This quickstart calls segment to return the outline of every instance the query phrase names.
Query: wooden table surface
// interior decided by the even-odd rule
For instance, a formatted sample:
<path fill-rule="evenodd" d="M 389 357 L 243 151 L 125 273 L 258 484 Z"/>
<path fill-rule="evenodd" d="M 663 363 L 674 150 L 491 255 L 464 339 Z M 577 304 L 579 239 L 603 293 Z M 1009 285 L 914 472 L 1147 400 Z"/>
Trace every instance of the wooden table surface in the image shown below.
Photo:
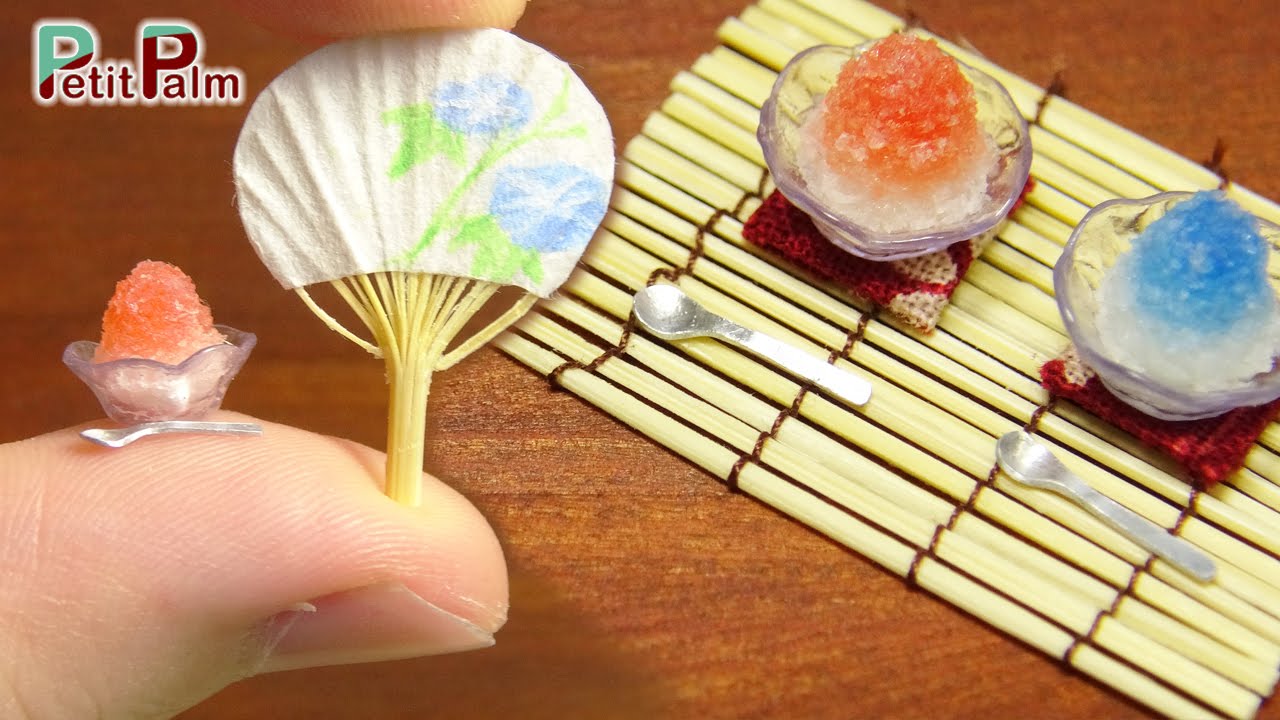
<path fill-rule="evenodd" d="M 431 397 L 427 466 L 471 498 L 497 527 L 512 574 L 511 617 L 493 649 L 456 656 L 278 674 L 242 682 L 186 714 L 186 718 L 1024 717 L 1145 717 L 1145 710 L 934 598 L 908 590 L 898 578 L 748 498 L 727 494 L 719 482 L 490 348 L 436 380 Z M 233 409 L 382 447 L 386 396 L 380 365 L 321 326 L 292 294 L 282 291 L 251 252 L 233 207 L 229 162 L 246 108 L 38 108 L 30 96 L 30 30 L 40 16 L 83 17 L 97 26 L 108 56 L 129 56 L 135 23 L 147 16 L 190 18 L 204 30 L 208 64 L 242 67 L 253 94 L 309 47 L 270 35 L 214 4 L 192 0 L 11 0 L 0 8 L 0 251 L 0 359 L 0 441 L 12 440 L 100 416 L 91 395 L 57 360 L 67 341 L 90 337 L 114 282 L 143 257 L 174 261 L 195 277 L 221 321 L 259 333 L 260 345 L 227 399 Z M 1280 8 L 1270 0 L 1210 3 L 1193 0 L 965 2 L 914 0 L 909 8 L 937 33 L 979 49 L 996 63 L 1041 84 L 1062 68 L 1069 98 L 1194 160 L 1206 160 L 1220 137 L 1229 149 L 1224 163 L 1234 181 L 1280 199 Z M 535 0 L 516 32 L 570 61 L 605 105 L 621 147 L 667 93 L 669 78 L 716 44 L 714 28 L 744 0 Z M 1270 702 L 1260 716 L 1280 719 L 1280 707 Z M 906 6 L 878 0 L 901 15 Z"/>

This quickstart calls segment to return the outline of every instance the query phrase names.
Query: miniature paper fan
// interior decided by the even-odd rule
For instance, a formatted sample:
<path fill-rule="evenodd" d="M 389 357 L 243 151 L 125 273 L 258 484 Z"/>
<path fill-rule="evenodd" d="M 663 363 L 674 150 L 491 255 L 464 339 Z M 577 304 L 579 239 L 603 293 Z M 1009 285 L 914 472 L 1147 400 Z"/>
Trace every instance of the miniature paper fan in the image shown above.
<path fill-rule="evenodd" d="M 282 285 L 294 290 L 330 328 L 386 361 L 390 395 L 388 435 L 387 493 L 407 505 L 419 503 L 426 405 L 431 373 L 450 367 L 520 317 L 537 297 L 551 295 L 571 272 L 607 209 L 614 166 L 611 130 L 600 106 L 566 63 L 502 30 L 472 30 L 403 34 L 357 39 L 322 48 L 279 76 L 264 90 L 249 112 L 233 155 L 237 202 L 246 231 L 258 255 Z M 455 344 L 468 321 L 503 284 L 520 287 L 528 294 L 485 328 Z M 374 337 L 371 343 L 345 327 L 314 301 L 305 286 L 327 281 Z"/>
<path fill-rule="evenodd" d="M 498 29 L 380 36 L 334 44 L 317 51 L 277 77 L 254 102 L 235 149 L 234 168 L 239 209 L 249 237 L 263 262 L 287 289 L 379 270 L 457 275 L 519 286 L 545 298 L 568 276 L 606 210 L 614 169 L 612 134 L 600 105 L 566 64 L 540 48 Z"/>

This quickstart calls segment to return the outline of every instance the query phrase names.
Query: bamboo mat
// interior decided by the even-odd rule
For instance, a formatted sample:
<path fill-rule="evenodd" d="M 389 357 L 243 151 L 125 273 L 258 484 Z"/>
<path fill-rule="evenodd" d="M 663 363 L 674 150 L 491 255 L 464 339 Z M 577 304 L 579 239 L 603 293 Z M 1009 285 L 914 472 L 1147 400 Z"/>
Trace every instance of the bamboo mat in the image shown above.
<path fill-rule="evenodd" d="M 624 151 L 611 210 L 582 265 L 558 297 L 545 302 L 496 343 L 516 359 L 747 494 L 844 544 L 905 579 L 1159 712 L 1176 717 L 1252 717 L 1277 682 L 1280 654 L 1280 426 L 1269 427 L 1236 476 L 1204 493 L 1192 490 L 1164 458 L 1068 403 L 1053 404 L 1038 383 L 1038 367 L 1067 343 L 1052 295 L 1051 268 L 1073 226 L 1090 206 L 1114 196 L 1142 197 L 1160 190 L 1218 188 L 1219 176 L 942 40 L 944 48 L 1002 81 L 1032 125 L 1035 189 L 957 289 L 934 334 L 922 337 L 743 242 L 742 223 L 772 189 L 755 134 L 759 107 L 783 64 L 798 51 L 818 43 L 851 45 L 904 28 L 903 20 L 858 0 L 762 0 L 720 27 L 721 44 L 672 80 L 672 93 Z M 648 337 L 629 321 L 632 294 L 653 280 L 674 281 L 711 310 L 874 379 L 873 401 L 860 409 L 844 406 L 748 355 L 709 339 L 667 344 Z M 1021 426 L 1033 431 L 1091 485 L 1212 554 L 1220 568 L 1213 584 L 1196 583 L 1056 495 L 1017 486 L 994 469 L 996 438 Z M 1227 193 L 1255 214 L 1280 222 L 1280 207 L 1229 183 Z"/>

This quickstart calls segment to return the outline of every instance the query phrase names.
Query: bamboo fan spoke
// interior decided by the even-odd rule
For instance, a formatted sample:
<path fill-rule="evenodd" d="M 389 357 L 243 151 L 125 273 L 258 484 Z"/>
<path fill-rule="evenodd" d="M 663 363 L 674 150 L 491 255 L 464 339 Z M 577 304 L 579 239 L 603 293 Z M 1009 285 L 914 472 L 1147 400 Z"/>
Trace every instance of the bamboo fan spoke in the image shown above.
<path fill-rule="evenodd" d="M 328 327 L 385 362 L 390 392 L 388 443 L 387 494 L 405 504 L 419 504 L 428 396 L 433 373 L 453 366 L 497 335 L 531 307 L 537 297 L 526 294 L 488 325 L 463 338 L 461 334 L 468 322 L 479 313 L 502 286 L 491 282 L 461 277 L 423 273 L 383 272 L 346 277 L 329 283 L 374 340 L 365 340 L 320 307 L 305 288 L 297 289 L 298 296 Z"/>

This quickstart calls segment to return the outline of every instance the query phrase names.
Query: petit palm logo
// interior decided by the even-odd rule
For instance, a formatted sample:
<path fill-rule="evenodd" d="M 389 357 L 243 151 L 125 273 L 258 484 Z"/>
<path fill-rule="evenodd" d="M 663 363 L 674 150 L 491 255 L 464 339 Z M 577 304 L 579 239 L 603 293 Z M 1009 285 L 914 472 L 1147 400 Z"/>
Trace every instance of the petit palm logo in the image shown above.
<path fill-rule="evenodd" d="M 146 19 L 138 24 L 135 36 L 135 58 L 99 60 L 100 36 L 92 25 L 80 19 L 42 19 L 32 29 L 32 96 L 41 105 L 236 105 L 241 104 L 245 96 L 244 74 L 240 69 L 207 67 L 203 63 L 205 40 L 199 28 L 187 19 Z"/>

